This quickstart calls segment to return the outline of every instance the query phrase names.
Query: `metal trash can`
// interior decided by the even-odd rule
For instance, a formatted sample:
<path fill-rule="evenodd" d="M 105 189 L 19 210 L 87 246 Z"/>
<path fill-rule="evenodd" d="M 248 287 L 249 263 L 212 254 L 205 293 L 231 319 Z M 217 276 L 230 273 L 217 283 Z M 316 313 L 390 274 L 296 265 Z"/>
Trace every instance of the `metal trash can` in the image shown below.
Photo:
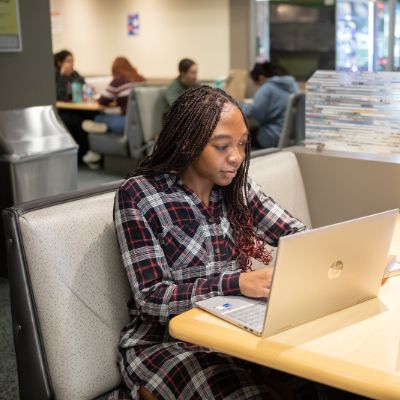
<path fill-rule="evenodd" d="M 0 210 L 13 205 L 47 196 L 77 189 L 77 155 L 78 147 L 58 116 L 53 106 L 39 106 L 24 109 L 0 111 Z M 3 264 L 5 259 L 2 227 L 0 227 L 0 269 L 4 268 Z"/>

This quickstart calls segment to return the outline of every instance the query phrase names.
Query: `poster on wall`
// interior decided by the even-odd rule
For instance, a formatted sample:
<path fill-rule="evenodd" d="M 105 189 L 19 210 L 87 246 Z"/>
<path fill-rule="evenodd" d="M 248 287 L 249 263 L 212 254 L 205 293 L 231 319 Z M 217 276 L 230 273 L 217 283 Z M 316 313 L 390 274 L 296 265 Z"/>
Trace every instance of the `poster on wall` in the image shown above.
<path fill-rule="evenodd" d="M 50 13 L 51 19 L 51 28 L 52 34 L 57 34 L 62 33 L 63 29 L 62 18 L 60 12 L 56 11 L 54 11 Z"/>
<path fill-rule="evenodd" d="M 0 0 L 0 52 L 11 52 L 22 51 L 22 47 L 20 27 L 18 0 Z"/>
<path fill-rule="evenodd" d="M 128 36 L 137 36 L 139 35 L 140 27 L 139 18 L 139 14 L 135 13 L 136 14 L 128 14 L 128 26 L 127 24 L 128 30 Z"/>

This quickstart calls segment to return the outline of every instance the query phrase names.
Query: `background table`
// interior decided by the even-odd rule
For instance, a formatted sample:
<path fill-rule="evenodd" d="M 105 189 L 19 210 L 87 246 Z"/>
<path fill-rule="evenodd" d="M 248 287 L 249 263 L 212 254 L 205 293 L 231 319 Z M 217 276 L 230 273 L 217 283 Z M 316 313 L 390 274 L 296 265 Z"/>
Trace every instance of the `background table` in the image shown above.
<path fill-rule="evenodd" d="M 79 103 L 69 102 L 57 101 L 55 106 L 59 109 L 71 110 L 90 111 L 101 111 L 105 108 L 96 102 L 83 102 Z"/>
<path fill-rule="evenodd" d="M 170 334 L 176 338 L 210 348 L 223 353 L 356 393 L 373 398 L 394 400 L 400 398 L 400 275 L 389 279 L 382 287 L 378 298 L 370 300 L 265 339 L 260 338 L 220 319 L 196 308 L 182 314 L 172 319 L 170 323 Z M 391 250 L 400 260 L 400 217 L 398 219 Z"/>

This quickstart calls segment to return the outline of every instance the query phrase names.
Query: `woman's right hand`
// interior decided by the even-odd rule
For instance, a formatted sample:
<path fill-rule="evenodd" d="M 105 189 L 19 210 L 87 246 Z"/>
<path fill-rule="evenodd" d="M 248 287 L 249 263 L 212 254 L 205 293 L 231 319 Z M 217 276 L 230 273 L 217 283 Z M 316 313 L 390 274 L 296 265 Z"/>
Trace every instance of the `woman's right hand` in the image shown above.
<path fill-rule="evenodd" d="M 244 296 L 256 298 L 264 298 L 269 296 L 272 280 L 273 268 L 265 268 L 254 271 L 241 273 L 239 277 L 239 287 L 241 292 Z"/>

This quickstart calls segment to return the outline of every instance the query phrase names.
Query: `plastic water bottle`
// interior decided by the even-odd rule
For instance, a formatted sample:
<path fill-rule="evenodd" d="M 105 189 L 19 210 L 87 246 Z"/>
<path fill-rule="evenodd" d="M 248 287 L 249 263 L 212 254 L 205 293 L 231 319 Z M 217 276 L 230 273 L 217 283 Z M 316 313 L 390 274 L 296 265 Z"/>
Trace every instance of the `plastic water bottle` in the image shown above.
<path fill-rule="evenodd" d="M 93 102 L 94 92 L 93 88 L 92 86 L 88 84 L 84 84 L 83 87 L 83 101 L 88 103 Z"/>
<path fill-rule="evenodd" d="M 223 80 L 221 79 L 216 79 L 214 82 L 214 88 L 217 88 L 222 89 L 223 87 Z"/>
<path fill-rule="evenodd" d="M 76 82 L 72 82 L 71 88 L 72 92 L 72 100 L 74 103 L 78 103 L 82 102 L 82 86 L 83 86 L 81 82 L 75 81 Z"/>

